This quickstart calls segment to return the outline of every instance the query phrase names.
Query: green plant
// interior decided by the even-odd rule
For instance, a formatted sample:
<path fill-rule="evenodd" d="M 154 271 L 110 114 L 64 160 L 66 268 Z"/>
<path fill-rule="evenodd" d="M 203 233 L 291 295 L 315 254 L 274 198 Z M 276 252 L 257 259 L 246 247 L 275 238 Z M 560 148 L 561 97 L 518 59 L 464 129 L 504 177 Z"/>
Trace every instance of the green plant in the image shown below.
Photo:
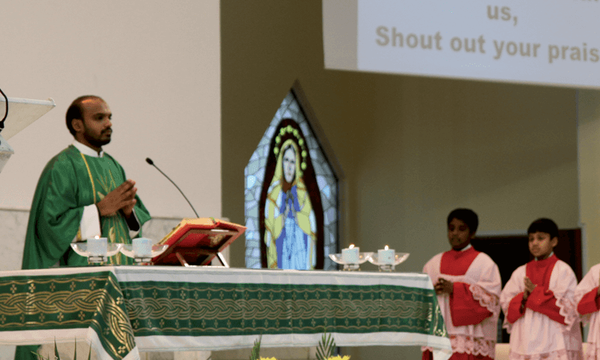
<path fill-rule="evenodd" d="M 262 334 L 257 340 L 255 340 L 250 357 L 250 360 L 259 360 L 260 356 L 260 347 L 262 338 Z"/>
<path fill-rule="evenodd" d="M 343 358 L 339 356 L 333 357 L 335 351 L 336 345 L 332 335 L 327 333 L 326 328 L 318 344 L 316 356 L 318 360 L 348 360 L 351 358 L 348 356 L 344 356 Z M 262 334 L 254 343 L 250 357 L 250 360 L 275 360 L 275 358 L 264 358 L 260 357 L 260 350 Z"/>
<path fill-rule="evenodd" d="M 325 330 L 320 341 L 319 341 L 316 354 L 317 360 L 326 360 L 331 357 L 332 357 L 336 346 L 335 342 L 331 334 L 327 334 L 327 331 Z"/>
<path fill-rule="evenodd" d="M 44 356 L 38 352 L 32 352 L 37 358 L 37 360 L 58 360 L 62 360 L 60 357 L 57 346 L 56 340 L 55 338 L 54 345 L 54 357 L 53 359 L 49 356 L 46 358 L 42 357 Z M 73 360 L 77 360 L 77 343 L 75 338 L 75 342 Z M 91 360 L 92 349 L 90 345 L 90 349 L 87 360 Z"/>

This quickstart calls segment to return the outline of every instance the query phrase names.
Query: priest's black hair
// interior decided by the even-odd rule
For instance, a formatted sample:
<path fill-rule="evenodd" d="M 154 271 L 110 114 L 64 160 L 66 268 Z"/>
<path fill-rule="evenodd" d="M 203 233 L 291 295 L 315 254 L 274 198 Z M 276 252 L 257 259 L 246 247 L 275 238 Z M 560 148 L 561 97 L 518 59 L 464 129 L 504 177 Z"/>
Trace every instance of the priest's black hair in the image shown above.
<path fill-rule="evenodd" d="M 83 101 L 90 99 L 99 99 L 105 101 L 101 97 L 93 95 L 84 95 L 86 96 L 81 96 L 74 100 L 69 107 L 66 113 L 66 124 L 69 131 L 75 137 L 76 132 L 72 125 L 72 121 L 75 119 L 79 119 L 83 120 L 83 110 L 82 105 Z"/>

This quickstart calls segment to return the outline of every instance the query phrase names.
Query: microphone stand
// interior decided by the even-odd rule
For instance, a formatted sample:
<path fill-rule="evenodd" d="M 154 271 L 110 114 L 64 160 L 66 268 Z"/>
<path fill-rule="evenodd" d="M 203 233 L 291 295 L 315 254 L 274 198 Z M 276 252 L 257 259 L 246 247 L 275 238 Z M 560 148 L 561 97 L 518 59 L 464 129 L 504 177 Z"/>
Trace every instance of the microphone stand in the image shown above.
<path fill-rule="evenodd" d="M 199 216 L 195 209 L 189 200 L 182 191 L 175 183 L 175 182 L 168 177 L 163 171 L 158 168 L 150 158 L 146 158 L 146 162 L 151 165 L 153 166 L 175 186 L 188 203 L 194 212 L 197 218 L 199 218 Z"/>
<path fill-rule="evenodd" d="M 176 185 L 174 181 L 169 178 L 166 174 L 155 165 L 152 159 L 148 158 L 146 158 L 146 162 L 151 165 L 153 166 L 175 186 L 188 203 L 194 212 L 197 218 L 199 218 L 199 216 L 195 209 L 189 200 L 185 195 L 181 189 Z M 219 251 L 216 256 L 224 267 L 229 268 L 229 266 L 227 262 L 223 256 Z"/>

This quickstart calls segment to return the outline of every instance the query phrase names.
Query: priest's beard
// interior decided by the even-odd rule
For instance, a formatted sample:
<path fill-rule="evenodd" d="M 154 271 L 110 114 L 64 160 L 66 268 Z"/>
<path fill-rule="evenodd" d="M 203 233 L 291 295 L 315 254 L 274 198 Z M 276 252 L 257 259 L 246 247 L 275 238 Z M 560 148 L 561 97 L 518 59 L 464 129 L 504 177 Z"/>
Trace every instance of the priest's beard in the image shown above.
<path fill-rule="evenodd" d="M 89 133 L 86 128 L 86 130 L 83 134 L 85 140 L 91 145 L 95 147 L 100 148 L 105 145 L 109 143 L 110 143 L 112 130 L 109 129 L 101 132 L 100 136 L 93 136 L 95 135 Z"/>

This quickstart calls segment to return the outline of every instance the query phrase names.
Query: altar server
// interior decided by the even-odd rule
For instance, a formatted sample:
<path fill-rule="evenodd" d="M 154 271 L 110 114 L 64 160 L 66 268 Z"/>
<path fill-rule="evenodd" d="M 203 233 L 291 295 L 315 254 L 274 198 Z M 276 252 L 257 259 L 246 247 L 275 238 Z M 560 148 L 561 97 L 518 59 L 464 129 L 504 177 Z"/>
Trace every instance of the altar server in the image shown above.
<path fill-rule="evenodd" d="M 589 323 L 589 331 L 587 341 L 586 359 L 591 360 L 600 360 L 600 289 L 599 285 L 600 277 L 600 263 L 591 268 L 576 289 L 575 294 L 575 299 L 577 303 L 577 309 L 581 319 L 585 323 Z"/>
<path fill-rule="evenodd" d="M 506 316 L 504 324 L 510 334 L 510 342 L 509 359 L 514 360 L 537 359 L 559 359 L 569 360 L 582 359 L 582 339 L 574 295 L 577 284 L 576 276 L 570 266 L 557 258 L 553 251 L 558 242 L 558 226 L 551 220 L 544 217 L 533 222 L 528 229 L 529 249 L 535 259 L 516 269 L 503 290 L 500 299 L 501 306 Z"/>
<path fill-rule="evenodd" d="M 475 236 L 478 225 L 478 216 L 473 210 L 460 208 L 452 211 L 447 218 L 447 236 L 452 249 L 434 256 L 425 266 L 423 271 L 429 275 L 436 291 L 441 310 L 450 338 L 453 352 L 451 360 L 494 359 L 497 334 L 497 323 L 500 310 L 499 297 L 501 290 L 501 279 L 498 267 L 489 256 L 474 249 L 470 242 Z M 423 360 L 432 359 L 432 348 L 423 347 Z"/>

